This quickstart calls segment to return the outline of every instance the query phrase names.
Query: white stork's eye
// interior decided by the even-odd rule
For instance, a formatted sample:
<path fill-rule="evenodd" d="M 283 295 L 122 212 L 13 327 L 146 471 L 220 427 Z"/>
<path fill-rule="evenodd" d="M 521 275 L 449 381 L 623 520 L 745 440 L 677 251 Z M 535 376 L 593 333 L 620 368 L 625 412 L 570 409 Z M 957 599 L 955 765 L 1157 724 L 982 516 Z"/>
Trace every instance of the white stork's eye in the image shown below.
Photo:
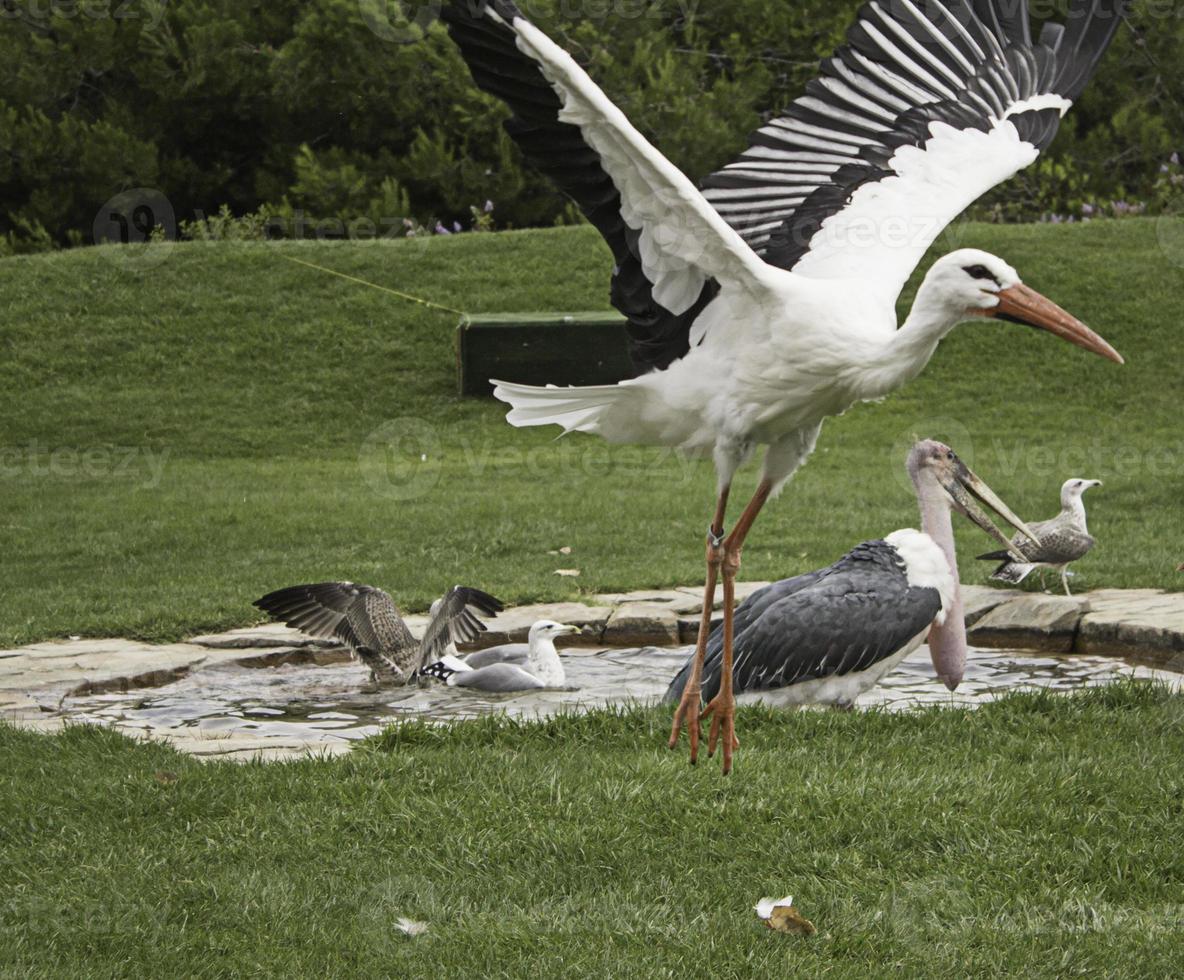
<path fill-rule="evenodd" d="M 972 279 L 989 281 L 993 283 L 997 286 L 1001 285 L 997 277 L 984 266 L 980 264 L 963 268 L 964 270 Z"/>

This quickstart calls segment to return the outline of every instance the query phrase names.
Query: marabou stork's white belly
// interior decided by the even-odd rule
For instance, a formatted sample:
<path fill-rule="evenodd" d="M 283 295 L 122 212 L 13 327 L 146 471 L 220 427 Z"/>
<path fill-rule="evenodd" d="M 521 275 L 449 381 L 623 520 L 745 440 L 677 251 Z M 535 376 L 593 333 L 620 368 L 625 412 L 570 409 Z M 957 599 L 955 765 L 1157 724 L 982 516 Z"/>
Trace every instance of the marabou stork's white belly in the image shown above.
<path fill-rule="evenodd" d="M 814 679 L 775 689 L 737 692 L 735 698 L 738 704 L 762 704 L 775 707 L 790 707 L 810 704 L 851 705 L 862 694 L 873 687 L 921 645 L 929 631 L 928 627 L 911 639 L 895 653 L 863 671 L 852 671 L 846 674 Z"/>

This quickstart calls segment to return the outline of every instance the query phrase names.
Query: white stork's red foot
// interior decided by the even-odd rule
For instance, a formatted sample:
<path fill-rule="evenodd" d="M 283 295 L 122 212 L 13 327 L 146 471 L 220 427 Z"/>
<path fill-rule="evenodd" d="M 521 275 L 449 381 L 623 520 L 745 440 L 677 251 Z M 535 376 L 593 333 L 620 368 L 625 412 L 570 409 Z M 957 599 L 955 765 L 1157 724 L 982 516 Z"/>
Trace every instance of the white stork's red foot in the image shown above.
<path fill-rule="evenodd" d="M 723 741 L 722 770 L 725 775 L 731 771 L 733 752 L 741 746 L 735 734 L 734 718 L 735 714 L 735 696 L 729 695 L 725 701 L 722 691 L 705 707 L 700 717 L 700 722 L 711 719 L 707 750 L 709 758 L 713 757 L 721 736 Z"/>

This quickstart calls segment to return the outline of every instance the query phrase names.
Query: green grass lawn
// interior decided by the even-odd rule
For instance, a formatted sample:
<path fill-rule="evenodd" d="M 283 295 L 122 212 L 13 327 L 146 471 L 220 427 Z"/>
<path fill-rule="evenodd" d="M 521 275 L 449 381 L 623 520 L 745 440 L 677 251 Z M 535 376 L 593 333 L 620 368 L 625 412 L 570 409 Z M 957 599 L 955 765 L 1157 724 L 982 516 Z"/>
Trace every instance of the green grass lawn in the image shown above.
<path fill-rule="evenodd" d="M 505 424 L 500 403 L 456 397 L 453 346 L 456 317 L 284 261 L 294 255 L 470 312 L 605 308 L 610 260 L 593 229 L 576 228 L 377 243 L 164 245 L 159 264 L 139 264 L 114 247 L 0 261 L 0 384 L 6 397 L 0 439 L 0 645 L 68 634 L 124 634 L 159 639 L 254 621 L 250 600 L 268 590 L 303 580 L 349 578 L 386 586 L 406 608 L 418 609 L 456 581 L 481 586 L 513 602 L 698 581 L 713 484 L 709 465 L 578 436 L 555 442 L 555 430 L 516 431 Z M 830 562 L 854 543 L 916 522 L 902 457 L 913 435 L 946 437 L 1018 511 L 1036 520 L 1055 512 L 1059 485 L 1072 474 L 1106 481 L 1087 498 L 1099 546 L 1079 567 L 1079 586 L 1181 586 L 1173 567 L 1184 558 L 1179 502 L 1184 453 L 1179 427 L 1181 267 L 1162 222 L 1133 220 L 1072 227 L 958 225 L 956 244 L 984 246 L 1008 258 L 1026 278 L 1107 336 L 1129 359 L 1123 369 L 1021 326 L 993 323 L 962 327 L 944 343 L 923 377 L 882 404 L 862 406 L 826 427 L 818 451 L 792 487 L 763 517 L 745 553 L 744 577 L 773 579 Z M 969 528 L 960 530 L 964 581 L 985 581 L 986 569 L 968 559 L 991 543 Z M 558 567 L 579 568 L 579 579 L 557 577 Z"/>
<path fill-rule="evenodd" d="M 0 976 L 111 976 L 664 977 L 1178 977 L 1184 960 L 1184 852 L 1178 842 L 1184 819 L 1184 701 L 1150 685 L 1125 684 L 1071 696 L 1020 694 L 972 712 L 937 708 L 914 714 L 740 711 L 738 770 L 725 780 L 714 763 L 693 768 L 661 746 L 670 720 L 667 711 L 624 711 L 526 725 L 492 718 L 438 730 L 415 724 L 386 732 L 367 749 L 336 760 L 262 765 L 203 764 L 158 745 L 136 745 L 109 731 L 79 728 L 51 738 L 0 728 Z M 808 940 L 763 930 L 750 911 L 758 897 L 790 893 L 819 932 Z M 428 934 L 410 940 L 394 928 L 400 915 L 429 924 Z"/>

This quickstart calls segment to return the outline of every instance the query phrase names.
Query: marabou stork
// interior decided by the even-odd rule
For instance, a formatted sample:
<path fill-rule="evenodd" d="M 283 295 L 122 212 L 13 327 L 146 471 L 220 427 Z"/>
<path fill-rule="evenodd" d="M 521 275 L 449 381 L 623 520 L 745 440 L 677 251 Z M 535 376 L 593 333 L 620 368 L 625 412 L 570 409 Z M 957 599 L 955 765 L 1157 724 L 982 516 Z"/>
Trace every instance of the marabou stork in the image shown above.
<path fill-rule="evenodd" d="M 739 160 L 707 178 L 701 191 L 640 134 L 575 61 L 527 19 L 510 0 L 447 0 L 441 13 L 478 86 L 504 100 L 513 114 L 505 126 L 529 161 L 552 179 L 604 236 L 614 256 L 611 301 L 628 318 L 631 353 L 642 375 L 615 385 L 577 388 L 535 387 L 495 381 L 495 395 L 512 406 L 507 419 L 516 426 L 555 424 L 617 442 L 665 445 L 713 458 L 718 478 L 716 509 L 708 531 L 706 587 L 696 662 L 704 658 L 717 577 L 724 581 L 724 668 L 731 662 L 734 586 L 742 545 L 759 511 L 812 452 L 824 419 L 902 386 L 922 370 L 942 338 L 959 322 L 987 317 L 1039 327 L 1119 363 L 1118 353 L 1085 325 L 1026 285 L 1008 263 L 983 251 L 961 248 L 932 265 L 903 324 L 898 328 L 894 302 L 916 265 L 946 225 L 984 192 L 1035 161 L 1097 66 L 1121 19 L 1123 0 L 1072 0 L 1066 25 L 1048 24 L 1032 39 L 1025 0 L 873 0 L 861 9 L 845 43 L 796 102 L 757 131 Z M 725 512 L 733 474 L 760 446 L 766 447 L 759 488 L 725 538 Z M 735 743 L 730 669 L 724 670 L 708 743 L 709 754 L 723 732 L 723 771 L 730 770 Z M 693 762 L 699 745 L 699 673 L 694 670 L 672 724 L 671 747 L 686 719 Z"/>
<path fill-rule="evenodd" d="M 1007 540 L 977 503 L 982 502 L 1018 530 L 1017 539 L 1033 532 L 944 444 L 930 440 L 919 442 L 909 451 L 906 466 L 917 495 L 922 530 L 900 529 L 879 540 L 863 542 L 830 566 L 768 585 L 753 594 L 735 610 L 733 686 L 738 695 L 778 704 L 827 703 L 847 708 L 927 639 L 937 676 L 952 689 L 961 678 L 966 659 L 966 634 L 950 513 L 955 509 L 1007 547 Z M 710 635 L 701 679 L 703 699 L 713 699 L 721 688 L 723 640 L 721 627 Z M 695 667 L 692 655 L 673 680 L 664 698 L 679 703 Z"/>

